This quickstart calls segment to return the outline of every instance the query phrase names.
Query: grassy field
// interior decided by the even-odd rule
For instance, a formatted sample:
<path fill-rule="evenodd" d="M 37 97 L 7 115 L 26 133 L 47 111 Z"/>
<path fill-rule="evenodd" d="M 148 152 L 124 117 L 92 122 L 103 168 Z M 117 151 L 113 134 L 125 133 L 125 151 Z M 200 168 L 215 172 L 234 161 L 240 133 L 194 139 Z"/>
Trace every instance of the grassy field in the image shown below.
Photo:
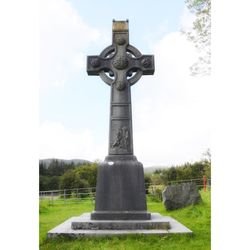
<path fill-rule="evenodd" d="M 40 201 L 40 250 L 79 250 L 83 249 L 94 250 L 130 250 L 134 249 L 149 250 L 166 250 L 209 250 L 211 238 L 210 237 L 210 215 L 211 209 L 210 196 L 210 192 L 201 192 L 203 203 L 174 211 L 166 211 L 162 203 L 148 200 L 148 210 L 151 212 L 156 212 L 173 217 L 193 231 L 193 235 L 179 235 L 153 236 L 133 235 L 129 236 L 106 238 L 88 238 L 75 240 L 65 239 L 60 239 L 46 240 L 46 232 L 72 216 L 78 216 L 85 212 L 89 212 L 93 210 L 93 203 L 90 201 L 81 202 L 73 204 L 59 204 L 49 205 L 47 201 Z"/>

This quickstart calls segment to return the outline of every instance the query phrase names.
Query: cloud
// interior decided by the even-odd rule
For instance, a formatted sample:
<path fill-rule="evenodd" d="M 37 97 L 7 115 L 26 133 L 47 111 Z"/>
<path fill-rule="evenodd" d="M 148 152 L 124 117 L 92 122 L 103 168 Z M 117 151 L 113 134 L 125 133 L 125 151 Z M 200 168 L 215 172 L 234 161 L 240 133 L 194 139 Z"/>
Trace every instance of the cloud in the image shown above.
<path fill-rule="evenodd" d="M 134 109 L 134 135 L 135 153 L 145 166 L 156 165 L 163 165 L 180 164 L 187 161 L 199 160 L 205 150 L 210 146 L 209 139 L 210 118 L 209 109 L 210 86 L 209 82 L 209 78 L 197 78 L 190 76 L 189 68 L 196 55 L 196 52 L 191 43 L 179 32 L 175 32 L 167 35 L 157 43 L 155 44 L 153 53 L 155 56 L 155 75 L 149 79 L 144 76 L 143 85 L 140 90 L 136 90 Z"/>
<path fill-rule="evenodd" d="M 103 159 L 104 155 L 104 146 L 97 146 L 94 144 L 98 144 L 94 141 L 91 130 L 86 129 L 79 132 L 74 132 L 70 131 L 63 126 L 63 124 L 56 122 L 45 121 L 40 125 L 39 132 L 40 139 L 39 137 L 40 146 L 39 144 L 40 159 L 49 158 L 53 158 L 70 159 L 79 158 L 89 160 Z"/>
<path fill-rule="evenodd" d="M 40 3 L 40 76 L 41 86 L 43 89 L 50 86 L 59 86 L 65 84 L 70 77 L 81 70 L 83 70 L 85 60 L 85 56 L 83 53 L 90 44 L 98 40 L 101 36 L 101 34 L 98 30 L 91 27 L 85 23 L 71 4 L 71 3 L 65 0 L 42 0 Z"/>
<path fill-rule="evenodd" d="M 210 87 L 209 78 L 200 78 L 190 76 L 189 68 L 196 59 L 197 53 L 192 44 L 186 40 L 186 37 L 179 32 L 173 32 L 164 36 L 154 44 L 152 52 L 155 56 L 155 76 L 143 76 L 139 83 L 132 87 L 134 142 L 135 156 L 146 166 L 179 164 L 189 161 L 198 160 L 210 145 L 209 139 L 210 123 Z M 76 73 L 83 69 L 83 51 L 87 51 L 88 46 L 102 36 L 100 32 L 92 28 L 82 21 L 78 14 L 66 0 L 42 0 L 41 5 L 41 77 L 42 85 L 48 86 L 55 85 L 61 86 Z M 40 158 L 56 157 L 61 158 L 83 158 L 89 160 L 99 159 L 103 160 L 107 151 L 107 143 L 93 137 L 96 132 L 87 127 L 79 132 L 73 132 L 66 128 L 60 123 L 44 121 L 40 126 Z M 191 18 L 183 16 L 181 23 L 189 26 Z M 102 43 L 105 39 L 99 39 L 98 44 Z"/>
<path fill-rule="evenodd" d="M 193 13 L 191 13 L 191 11 L 185 6 L 183 9 L 182 16 L 181 14 L 180 24 L 181 28 L 186 30 L 187 29 L 191 29 L 193 27 L 193 23 L 196 17 L 197 16 Z"/>
<path fill-rule="evenodd" d="M 168 19 L 164 19 L 158 26 L 154 27 L 154 29 L 150 30 L 149 29 L 145 35 L 144 35 L 143 39 L 147 45 L 151 48 L 155 42 L 156 41 L 160 38 L 168 31 L 169 27 L 169 23 Z"/>
<path fill-rule="evenodd" d="M 209 137 L 210 119 L 209 106 L 210 89 L 209 78 L 199 78 L 190 76 L 189 67 L 196 53 L 192 45 L 178 31 L 165 36 L 159 42 L 155 44 L 153 52 L 155 56 L 156 70 L 154 76 L 145 76 L 132 88 L 133 108 L 134 142 L 134 152 L 138 159 L 146 166 L 181 164 L 187 161 L 193 161 L 198 160 L 210 145 Z M 45 121 L 40 125 L 40 158 L 56 157 L 69 159 L 72 158 L 82 158 L 92 160 L 99 159 L 103 160 L 106 155 L 107 149 L 106 141 L 102 142 L 95 140 L 93 136 L 95 132 L 90 129 L 85 129 L 79 132 L 71 132 L 59 123 Z M 142 86 L 139 82 L 143 82 Z"/>

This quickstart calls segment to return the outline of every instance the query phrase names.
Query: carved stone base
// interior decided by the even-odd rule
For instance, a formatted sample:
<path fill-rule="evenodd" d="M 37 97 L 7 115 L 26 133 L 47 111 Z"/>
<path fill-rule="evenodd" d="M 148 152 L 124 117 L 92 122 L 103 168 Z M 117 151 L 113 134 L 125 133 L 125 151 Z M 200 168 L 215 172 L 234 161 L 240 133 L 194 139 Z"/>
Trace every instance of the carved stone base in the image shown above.
<path fill-rule="evenodd" d="M 98 167 L 95 210 L 91 215 L 91 220 L 148 220 L 151 218 L 150 213 L 147 212 L 146 198 L 144 180 L 143 165 L 137 161 L 136 157 L 132 155 L 116 155 L 112 156 L 107 156 L 104 162 L 101 163 Z"/>

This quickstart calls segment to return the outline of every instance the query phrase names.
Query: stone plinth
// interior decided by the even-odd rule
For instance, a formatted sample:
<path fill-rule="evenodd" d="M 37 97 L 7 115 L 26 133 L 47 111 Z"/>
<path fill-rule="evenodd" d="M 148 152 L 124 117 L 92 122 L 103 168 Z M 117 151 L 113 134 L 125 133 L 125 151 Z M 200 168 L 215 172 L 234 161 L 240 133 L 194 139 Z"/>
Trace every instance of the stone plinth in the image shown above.
<path fill-rule="evenodd" d="M 91 219 L 96 220 L 149 220 L 151 215 L 147 211 L 145 188 L 143 167 L 141 163 L 137 161 L 135 156 L 120 155 L 122 156 L 107 156 L 104 162 L 101 163 L 98 167 L 95 210 L 91 215 Z"/>
<path fill-rule="evenodd" d="M 48 232 L 47 237 L 50 238 L 54 238 L 58 236 L 62 236 L 74 238 L 86 237 L 119 236 L 133 234 L 161 235 L 172 234 L 179 234 L 192 233 L 192 231 L 177 221 L 172 218 L 167 216 L 163 216 L 158 213 L 152 213 L 150 220 L 115 220 L 91 220 L 90 213 L 86 213 L 78 217 L 73 217 L 56 227 Z"/>

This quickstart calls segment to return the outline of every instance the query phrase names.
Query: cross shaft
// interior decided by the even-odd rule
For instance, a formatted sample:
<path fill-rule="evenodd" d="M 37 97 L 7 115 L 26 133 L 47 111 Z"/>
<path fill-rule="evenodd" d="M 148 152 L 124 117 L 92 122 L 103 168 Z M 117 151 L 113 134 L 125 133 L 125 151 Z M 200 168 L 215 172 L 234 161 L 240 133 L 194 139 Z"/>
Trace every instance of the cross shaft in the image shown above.
<path fill-rule="evenodd" d="M 113 21 L 113 34 L 112 45 L 103 50 L 100 55 L 90 56 L 87 57 L 87 73 L 90 75 L 99 75 L 105 83 L 111 86 L 110 118 L 109 147 L 109 155 L 133 155 L 132 119 L 131 99 L 130 86 L 136 83 L 142 75 L 152 75 L 154 72 L 154 55 L 143 55 L 134 47 L 129 44 L 129 39 L 128 20 L 126 21 Z"/>

